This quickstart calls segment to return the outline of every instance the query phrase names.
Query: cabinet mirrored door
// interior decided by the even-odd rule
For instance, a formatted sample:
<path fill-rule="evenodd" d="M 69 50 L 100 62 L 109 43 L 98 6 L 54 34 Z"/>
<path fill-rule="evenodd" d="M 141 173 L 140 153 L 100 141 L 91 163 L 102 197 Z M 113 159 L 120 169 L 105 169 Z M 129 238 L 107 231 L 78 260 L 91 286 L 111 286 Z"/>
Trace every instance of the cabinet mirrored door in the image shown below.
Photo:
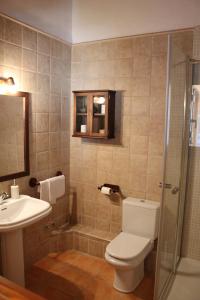
<path fill-rule="evenodd" d="M 88 126 L 88 116 L 87 118 L 88 110 L 88 96 L 83 94 L 82 95 L 78 95 L 76 96 L 75 111 L 76 116 L 75 118 L 76 122 L 75 124 L 76 132 L 84 135 L 85 134 L 87 133 L 89 129 Z"/>
<path fill-rule="evenodd" d="M 107 99 L 105 94 L 101 94 L 103 95 L 93 95 L 92 98 L 92 134 L 99 135 L 105 135 L 107 127 L 106 124 L 106 117 L 105 117 L 107 114 Z"/>

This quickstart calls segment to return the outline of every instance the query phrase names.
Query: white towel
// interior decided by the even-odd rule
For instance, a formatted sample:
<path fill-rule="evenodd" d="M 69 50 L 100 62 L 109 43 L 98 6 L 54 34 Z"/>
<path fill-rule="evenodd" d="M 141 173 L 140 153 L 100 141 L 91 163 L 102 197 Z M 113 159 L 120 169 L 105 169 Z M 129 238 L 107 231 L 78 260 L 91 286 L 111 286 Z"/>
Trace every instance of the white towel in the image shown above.
<path fill-rule="evenodd" d="M 51 178 L 47 179 L 49 180 L 49 202 L 52 204 L 56 203 L 56 199 L 59 198 L 65 194 L 65 176 L 63 175 L 59 176 L 58 176 Z"/>
<path fill-rule="evenodd" d="M 49 180 L 47 179 L 48 180 L 40 181 L 40 185 L 38 187 L 38 191 L 40 194 L 40 199 L 45 201 L 49 202 L 50 198 L 49 200 Z"/>

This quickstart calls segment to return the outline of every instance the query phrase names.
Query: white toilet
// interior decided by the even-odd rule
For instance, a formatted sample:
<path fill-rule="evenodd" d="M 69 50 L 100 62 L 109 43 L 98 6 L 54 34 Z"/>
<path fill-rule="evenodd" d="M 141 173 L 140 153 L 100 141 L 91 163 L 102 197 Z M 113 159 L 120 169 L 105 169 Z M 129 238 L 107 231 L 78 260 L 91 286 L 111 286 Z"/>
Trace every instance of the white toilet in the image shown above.
<path fill-rule="evenodd" d="M 111 241 L 106 248 L 105 258 L 109 263 L 115 267 L 115 276 L 113 286 L 118 290 L 125 293 L 132 292 L 138 285 L 144 276 L 144 260 L 145 258 L 153 248 L 155 239 L 157 238 L 158 233 L 159 211 L 160 206 L 158 202 L 127 197 L 123 202 L 122 209 L 122 232 Z"/>

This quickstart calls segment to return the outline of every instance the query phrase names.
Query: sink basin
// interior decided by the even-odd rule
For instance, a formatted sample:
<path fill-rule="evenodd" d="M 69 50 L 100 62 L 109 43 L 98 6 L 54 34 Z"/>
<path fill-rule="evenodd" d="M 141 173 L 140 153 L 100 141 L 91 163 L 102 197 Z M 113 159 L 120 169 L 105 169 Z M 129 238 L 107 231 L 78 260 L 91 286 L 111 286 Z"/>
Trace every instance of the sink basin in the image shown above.
<path fill-rule="evenodd" d="M 36 222 L 50 213 L 52 209 L 51 205 L 47 202 L 32 197 L 21 195 L 19 199 L 8 199 L 6 203 L 0 205 L 0 232 L 11 231 L 9 230 L 14 230 L 28 226 L 31 224 Z"/>
<path fill-rule="evenodd" d="M 19 199 L 7 199 L 6 202 L 0 205 L 0 222 L 1 244 L 1 248 L 2 266 L 3 276 L 12 281 L 23 286 L 25 285 L 24 267 L 23 236 L 23 228 L 32 224 L 38 221 L 46 216 L 50 213 L 52 209 L 51 205 L 47 202 L 25 195 L 21 195 Z"/>

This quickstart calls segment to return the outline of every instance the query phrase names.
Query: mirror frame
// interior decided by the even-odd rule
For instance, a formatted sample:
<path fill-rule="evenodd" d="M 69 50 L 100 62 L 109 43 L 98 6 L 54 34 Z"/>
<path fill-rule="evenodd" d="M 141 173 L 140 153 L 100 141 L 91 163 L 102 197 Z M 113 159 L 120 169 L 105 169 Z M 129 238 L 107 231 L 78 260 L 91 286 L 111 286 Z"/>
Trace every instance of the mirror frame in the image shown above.
<path fill-rule="evenodd" d="M 29 150 L 29 96 L 30 94 L 26 92 L 22 92 L 20 91 L 12 94 L 8 93 L 3 94 L 1 95 L 12 96 L 23 97 L 24 105 L 23 110 L 24 108 L 24 170 L 20 172 L 10 174 L 2 176 L 0 176 L 0 182 L 7 181 L 13 179 L 22 177 L 30 175 L 30 169 Z"/>

